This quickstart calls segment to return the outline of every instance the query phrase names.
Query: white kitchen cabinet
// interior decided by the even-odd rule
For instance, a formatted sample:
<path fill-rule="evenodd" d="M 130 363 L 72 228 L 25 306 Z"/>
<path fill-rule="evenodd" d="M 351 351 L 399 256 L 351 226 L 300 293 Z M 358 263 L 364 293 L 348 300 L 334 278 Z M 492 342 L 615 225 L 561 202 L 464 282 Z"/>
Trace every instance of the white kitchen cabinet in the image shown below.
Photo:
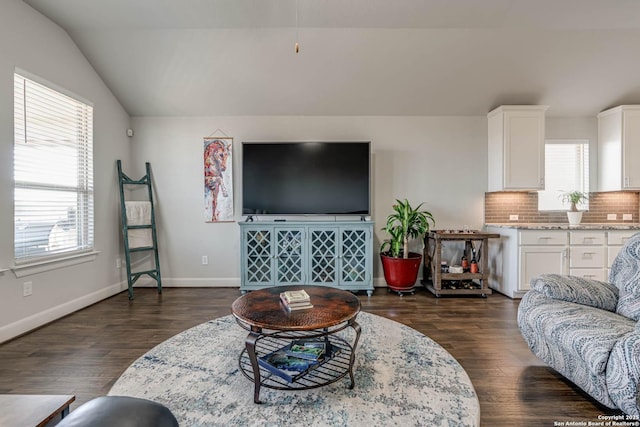
<path fill-rule="evenodd" d="M 489 287 L 511 298 L 521 298 L 530 288 L 531 279 L 540 274 L 547 273 L 568 274 L 568 234 L 566 230 L 522 230 L 515 228 L 487 227 L 487 231 L 500 234 L 500 239 L 492 239 L 489 244 Z"/>
<path fill-rule="evenodd" d="M 567 270 L 566 266 L 567 252 L 568 250 L 566 246 L 520 246 L 519 270 L 520 270 L 518 287 L 517 291 L 519 293 L 530 290 L 530 280 L 541 274 L 566 274 Z"/>
<path fill-rule="evenodd" d="M 623 105 L 598 113 L 598 191 L 640 190 L 640 148 L 640 105 Z"/>
<path fill-rule="evenodd" d="M 549 106 L 525 105 L 509 105 L 496 108 L 488 114 L 488 191 L 519 190 L 544 190 L 544 151 L 545 129 L 545 112 Z"/>
<path fill-rule="evenodd" d="M 606 281 L 609 274 L 609 267 L 628 238 L 637 233 L 638 229 L 614 230 L 519 229 L 515 227 L 506 227 L 486 226 L 487 231 L 502 236 L 498 239 L 492 239 L 489 243 L 489 287 L 511 298 L 521 298 L 530 288 L 531 279 L 538 275 L 547 273 L 568 274 L 585 278 Z"/>

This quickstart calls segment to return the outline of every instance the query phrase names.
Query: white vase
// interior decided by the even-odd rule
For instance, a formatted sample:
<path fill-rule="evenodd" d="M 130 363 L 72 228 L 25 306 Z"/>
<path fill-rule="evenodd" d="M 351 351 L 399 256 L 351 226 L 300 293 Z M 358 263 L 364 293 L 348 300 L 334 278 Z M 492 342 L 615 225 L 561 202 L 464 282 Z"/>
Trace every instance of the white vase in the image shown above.
<path fill-rule="evenodd" d="M 567 215 L 570 227 L 571 226 L 575 226 L 580 224 L 582 217 L 583 212 L 581 211 L 571 212 L 573 211 L 567 211 Z"/>

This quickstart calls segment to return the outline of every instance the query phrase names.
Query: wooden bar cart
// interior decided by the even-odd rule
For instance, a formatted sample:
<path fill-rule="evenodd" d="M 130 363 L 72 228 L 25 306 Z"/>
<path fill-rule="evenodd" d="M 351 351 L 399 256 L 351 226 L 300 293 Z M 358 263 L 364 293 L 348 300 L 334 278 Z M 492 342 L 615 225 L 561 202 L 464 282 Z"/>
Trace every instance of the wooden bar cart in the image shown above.
<path fill-rule="evenodd" d="M 437 297 L 444 295 L 479 295 L 485 297 L 493 292 L 488 286 L 489 271 L 488 266 L 488 238 L 499 238 L 500 234 L 482 232 L 475 230 L 468 231 L 456 230 L 434 230 L 425 235 L 423 281 L 424 286 Z M 464 250 L 465 256 L 471 259 L 471 248 L 478 248 L 478 272 L 465 271 L 460 273 L 450 272 L 443 272 L 441 266 L 443 244 L 454 241 L 464 242 L 465 246 Z"/>

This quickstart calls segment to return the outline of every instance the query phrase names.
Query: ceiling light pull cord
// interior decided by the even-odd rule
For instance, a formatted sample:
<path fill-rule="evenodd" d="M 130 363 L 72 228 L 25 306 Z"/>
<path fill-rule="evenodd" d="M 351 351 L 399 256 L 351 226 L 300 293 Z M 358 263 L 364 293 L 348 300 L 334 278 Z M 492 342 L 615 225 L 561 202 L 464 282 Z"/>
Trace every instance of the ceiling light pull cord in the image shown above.
<path fill-rule="evenodd" d="M 298 35 L 299 34 L 298 27 L 298 0 L 296 0 L 295 3 L 295 23 L 296 27 L 295 42 L 295 53 L 299 53 L 300 48 L 299 50 Z"/>

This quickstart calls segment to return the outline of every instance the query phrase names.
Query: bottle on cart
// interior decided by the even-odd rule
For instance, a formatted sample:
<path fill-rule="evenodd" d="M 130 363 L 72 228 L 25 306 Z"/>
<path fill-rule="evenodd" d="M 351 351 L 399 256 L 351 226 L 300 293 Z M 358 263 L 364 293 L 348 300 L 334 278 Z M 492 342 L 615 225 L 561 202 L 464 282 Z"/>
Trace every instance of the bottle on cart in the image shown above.
<path fill-rule="evenodd" d="M 464 252 L 461 259 L 461 265 L 464 273 L 469 271 L 469 262 Z"/>
<path fill-rule="evenodd" d="M 475 257 L 473 257 L 470 263 L 470 272 L 473 273 L 478 273 L 479 271 L 478 265 L 476 260 Z"/>
<path fill-rule="evenodd" d="M 477 262 L 476 253 L 475 248 L 472 248 L 472 258 L 470 264 L 470 272 L 473 273 L 478 273 L 479 270 Z"/>

